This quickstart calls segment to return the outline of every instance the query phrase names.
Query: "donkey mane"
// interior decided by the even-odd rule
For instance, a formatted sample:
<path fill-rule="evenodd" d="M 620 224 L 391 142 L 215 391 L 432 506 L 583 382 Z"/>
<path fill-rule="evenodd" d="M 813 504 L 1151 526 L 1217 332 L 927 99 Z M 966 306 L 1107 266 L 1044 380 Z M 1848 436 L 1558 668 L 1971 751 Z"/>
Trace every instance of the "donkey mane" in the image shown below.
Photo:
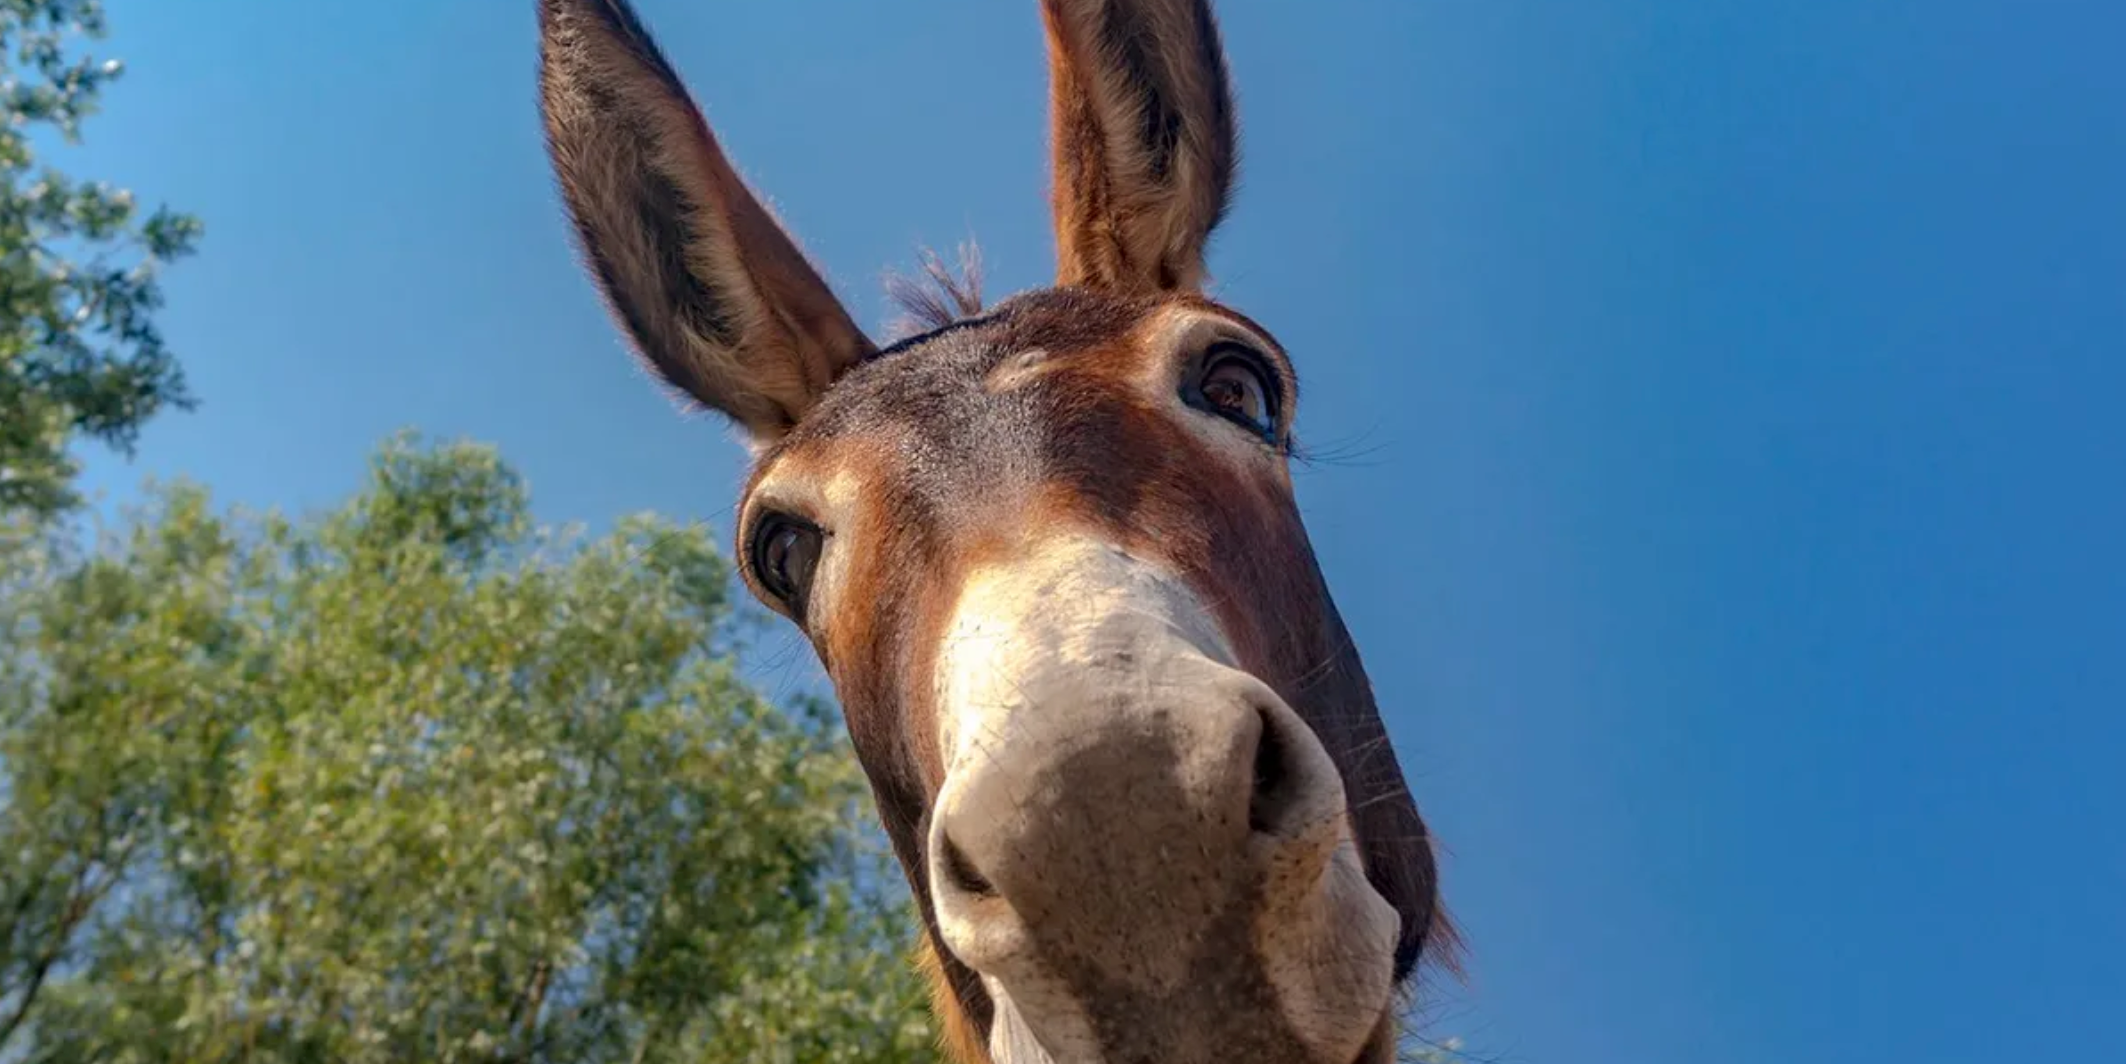
<path fill-rule="evenodd" d="M 919 275 L 911 276 L 892 270 L 886 275 L 885 285 L 889 299 L 903 314 L 888 325 L 886 338 L 891 344 L 944 328 L 962 319 L 980 314 L 984 309 L 982 261 L 979 246 L 971 239 L 959 244 L 957 268 L 948 264 L 930 247 L 919 247 Z"/>

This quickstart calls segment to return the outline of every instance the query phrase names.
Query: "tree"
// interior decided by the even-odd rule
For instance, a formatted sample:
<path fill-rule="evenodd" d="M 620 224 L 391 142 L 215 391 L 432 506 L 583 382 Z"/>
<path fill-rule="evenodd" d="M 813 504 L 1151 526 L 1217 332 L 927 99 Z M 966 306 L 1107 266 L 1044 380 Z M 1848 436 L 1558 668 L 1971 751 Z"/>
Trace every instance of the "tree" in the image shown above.
<path fill-rule="evenodd" d="M 190 407 L 192 399 L 152 317 L 161 304 L 159 267 L 192 252 L 201 231 L 198 220 L 160 208 L 143 218 L 131 193 L 104 184 L 76 180 L 36 161 L 39 134 L 74 143 L 105 87 L 122 73 L 119 62 L 68 53 L 70 37 L 101 38 L 105 19 L 100 0 L 0 0 L 0 520 L 49 517 L 78 501 L 70 486 L 77 468 L 68 446 L 84 435 L 128 454 L 141 426 L 163 407 Z"/>
<path fill-rule="evenodd" d="M 905 897 L 871 840 L 865 792 L 834 715 L 817 702 L 775 707 L 734 674 L 729 572 L 703 530 L 638 516 L 598 539 L 531 528 L 523 484 L 490 450 L 400 438 L 383 447 L 361 492 L 335 511 L 307 520 L 219 513 L 198 487 L 159 489 L 149 509 L 81 557 L 54 535 L 0 579 L 0 1060 L 279 1061 L 888 1061 L 928 1059 L 932 1035 L 907 955 Z"/>

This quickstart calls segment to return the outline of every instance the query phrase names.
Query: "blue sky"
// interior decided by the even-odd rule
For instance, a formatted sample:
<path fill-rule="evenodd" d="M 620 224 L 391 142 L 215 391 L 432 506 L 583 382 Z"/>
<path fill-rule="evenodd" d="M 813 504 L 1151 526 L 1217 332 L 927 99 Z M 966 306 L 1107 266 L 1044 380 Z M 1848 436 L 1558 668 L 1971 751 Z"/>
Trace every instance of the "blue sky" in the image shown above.
<path fill-rule="evenodd" d="M 1307 378 L 1301 433 L 1338 457 L 1300 471 L 1301 502 L 1427 815 L 1449 848 L 1445 886 L 1474 946 L 1471 984 L 1436 998 L 1432 1031 L 1514 1064 L 2064 1060 L 2113 1059 L 2126 976 L 2126 711 L 2126 421 L 2126 64 L 2126 10 L 2112 0 L 1821 0 L 1772 4 L 1719 0 L 1222 0 L 1248 148 L 1242 192 L 1212 258 L 1220 294 L 1281 335 Z M 114 52 L 132 68 L 67 164 L 203 215 L 204 253 L 171 273 L 166 324 L 204 405 L 153 425 L 134 464 L 96 456 L 90 481 L 121 499 L 143 475 L 190 474 L 244 504 L 321 507 L 352 489 L 370 448 L 398 426 L 494 441 L 528 475 L 543 517 L 594 524 L 642 508 L 725 526 L 740 456 L 715 422 L 680 417 L 630 364 L 571 256 L 538 141 L 530 2 L 314 4 L 300 21 L 267 0 L 111 0 Z M 742 167 L 770 193 L 864 322 L 886 319 L 878 272 L 974 233 L 1001 294 L 1047 280 L 1042 59 L 1032 0 L 640 2 Z M 785 635 L 776 683 L 809 683 L 810 659 Z"/>

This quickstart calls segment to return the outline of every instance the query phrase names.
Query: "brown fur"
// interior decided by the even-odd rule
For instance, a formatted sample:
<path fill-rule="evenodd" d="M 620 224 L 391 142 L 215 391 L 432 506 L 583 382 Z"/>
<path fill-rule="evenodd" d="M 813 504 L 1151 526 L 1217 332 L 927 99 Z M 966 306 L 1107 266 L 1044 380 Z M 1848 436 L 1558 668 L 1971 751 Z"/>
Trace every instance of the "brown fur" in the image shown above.
<path fill-rule="evenodd" d="M 1058 248 L 1058 283 L 1133 292 L 1193 289 L 1202 281 L 1205 243 L 1223 215 L 1237 163 L 1238 144 L 1222 48 L 1208 0 L 1042 0 L 1050 48 L 1052 149 L 1055 166 L 1053 207 Z"/>
<path fill-rule="evenodd" d="M 931 937 L 925 935 L 915 946 L 915 965 L 930 989 L 933 1012 L 939 1021 L 938 1046 L 950 1059 L 965 1064 L 988 1064 L 990 1058 L 984 1040 L 984 1032 L 971 1020 L 954 987 L 954 980 Z"/>
<path fill-rule="evenodd" d="M 902 678 L 932 675 L 946 614 L 968 572 L 1041 531 L 1073 526 L 1093 529 L 1131 552 L 1178 569 L 1214 605 L 1244 667 L 1275 688 L 1317 731 L 1345 779 L 1369 876 L 1405 917 L 1401 961 L 1405 970 L 1445 918 L 1434 903 L 1433 854 L 1373 704 L 1355 648 L 1334 612 L 1284 480 L 1231 477 L 1228 464 L 1162 412 L 1145 409 L 1136 382 L 1149 363 L 1172 355 L 1147 345 L 1143 326 L 1171 306 L 1224 315 L 1260 333 L 1259 325 L 1197 296 L 1123 299 L 1067 290 L 1016 297 L 978 323 L 881 358 L 844 377 L 811 418 L 761 460 L 753 485 L 770 470 L 811 478 L 832 466 L 864 485 L 864 553 L 852 558 L 841 600 L 864 605 L 824 619 L 813 632 L 906 872 L 922 896 L 925 872 L 920 827 L 944 777 L 931 689 Z M 949 1024 L 983 1027 L 987 1005 L 973 979 L 945 956 L 938 967 L 964 1014 L 945 1013 Z M 1046 352 L 1047 372 L 1003 397 L 983 383 L 1000 364 L 1034 347 Z M 1013 467 L 1042 471 L 1029 483 L 1013 480 Z"/>
<path fill-rule="evenodd" d="M 919 963 L 932 982 L 946 1049 L 965 1061 L 983 1061 L 994 1008 L 977 977 L 942 945 L 928 891 L 924 828 L 945 777 L 931 683 L 948 614 L 968 574 L 1066 528 L 1084 530 L 1177 572 L 1213 610 L 1242 667 L 1273 688 L 1315 732 L 1341 775 L 1367 879 L 1402 917 L 1395 976 L 1405 980 L 1423 951 L 1452 943 L 1437 897 L 1434 856 L 1357 656 L 1317 567 L 1282 462 L 1241 464 L 1207 442 L 1167 394 L 1146 395 L 1145 380 L 1176 379 L 1191 356 L 1158 327 L 1178 312 L 1222 319 L 1267 340 L 1262 327 L 1200 295 L 1204 248 L 1225 206 L 1237 151 L 1224 64 L 1207 0 L 1042 0 L 1050 47 L 1059 286 L 982 308 L 978 281 L 958 283 L 934 255 L 924 261 L 933 289 L 900 289 L 919 333 L 880 350 L 858 332 L 818 275 L 736 176 L 672 72 L 623 0 L 541 0 L 542 98 L 554 164 L 593 274 L 639 350 L 669 383 L 746 426 L 760 446 L 735 527 L 741 570 L 753 581 L 746 543 L 770 485 L 854 485 L 842 527 L 844 567 L 833 607 L 805 615 L 803 625 L 833 683 L 887 832 L 926 926 Z M 1364 1059 L 1392 1057 L 1395 1024 L 1384 1016 Z M 1298 398 L 1290 366 L 1272 347 L 1287 410 Z M 1244 983 L 1256 958 L 1231 956 L 1230 969 Z"/>
<path fill-rule="evenodd" d="M 646 362 L 682 392 L 730 416 L 759 437 L 773 437 L 797 422 L 834 377 L 874 348 L 762 203 L 747 190 L 653 41 L 623 0 L 541 0 L 541 107 L 551 158 L 586 257 L 609 304 Z"/>

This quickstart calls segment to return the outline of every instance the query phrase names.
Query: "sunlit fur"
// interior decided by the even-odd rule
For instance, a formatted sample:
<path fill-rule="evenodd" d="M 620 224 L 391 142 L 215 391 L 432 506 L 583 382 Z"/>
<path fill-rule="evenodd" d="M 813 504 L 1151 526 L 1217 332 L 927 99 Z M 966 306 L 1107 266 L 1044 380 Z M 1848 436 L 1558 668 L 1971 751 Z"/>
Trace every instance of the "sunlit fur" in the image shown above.
<path fill-rule="evenodd" d="M 756 454 L 738 509 L 736 555 L 758 594 L 746 544 L 765 514 L 794 515 L 826 531 L 807 601 L 785 606 L 820 654 L 925 926 L 918 961 L 932 983 L 946 1051 L 958 1059 L 1147 1060 L 1367 1064 L 1392 1058 L 1397 1027 L 1386 985 L 1406 985 L 1422 953 L 1451 953 L 1428 835 L 1411 799 L 1353 643 L 1323 583 L 1293 497 L 1282 423 L 1269 439 L 1183 401 L 1190 375 L 1222 343 L 1254 352 L 1287 419 L 1298 394 L 1292 363 L 1267 329 L 1200 294 L 1206 244 L 1225 207 L 1236 155 L 1232 106 L 1216 29 L 1206 0 L 1042 0 L 1049 43 L 1059 285 L 982 307 L 976 290 L 940 289 L 908 336 L 883 349 L 870 341 L 733 170 L 639 20 L 621 0 L 540 0 L 542 105 L 559 186 L 592 274 L 637 351 L 670 385 L 735 421 Z M 998 631 L 1018 649 L 984 657 L 952 644 L 972 631 Z M 1248 756 L 1273 758 L 1271 778 L 1239 772 Z M 941 930 L 938 899 L 954 890 L 954 931 Z M 1139 790 L 1170 795 L 1154 809 L 1132 804 Z M 947 852 L 959 821 L 971 856 Z M 968 727 L 992 737 L 967 749 Z"/>
<path fill-rule="evenodd" d="M 1192 289 L 1202 280 L 1204 243 L 1224 212 L 1239 150 L 1224 58 L 1209 0 L 1044 0 L 1042 7 L 1050 43 L 1052 148 L 1055 167 L 1053 206 L 1059 258 L 1058 283 L 1132 291 Z"/>
<path fill-rule="evenodd" d="M 874 349 L 762 203 L 745 188 L 657 47 L 621 0 L 541 3 L 541 100 L 551 157 L 594 276 L 643 359 L 681 392 L 727 414 L 757 438 L 771 438 L 796 422 L 837 374 Z"/>

